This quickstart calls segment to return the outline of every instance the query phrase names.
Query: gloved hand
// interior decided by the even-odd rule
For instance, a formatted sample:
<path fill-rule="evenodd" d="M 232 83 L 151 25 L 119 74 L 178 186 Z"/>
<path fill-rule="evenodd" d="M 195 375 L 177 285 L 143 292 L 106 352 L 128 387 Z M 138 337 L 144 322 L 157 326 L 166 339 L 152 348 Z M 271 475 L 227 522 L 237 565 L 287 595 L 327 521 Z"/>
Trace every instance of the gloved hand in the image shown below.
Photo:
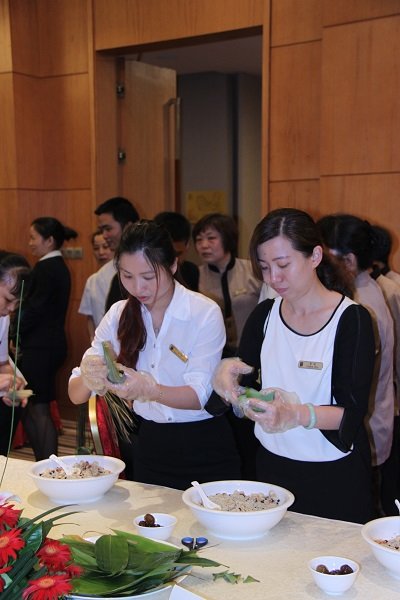
<path fill-rule="evenodd" d="M 227 402 L 235 404 L 239 395 L 243 392 L 244 388 L 238 385 L 238 379 L 241 374 L 248 374 L 252 372 L 253 368 L 242 361 L 238 358 L 226 358 L 221 361 L 213 375 L 212 382 L 213 388 L 219 396 L 220 396 Z"/>
<path fill-rule="evenodd" d="M 126 377 L 125 381 L 121 384 L 114 384 L 107 381 L 107 386 L 108 390 L 125 400 L 130 401 L 138 400 L 145 401 L 156 401 L 160 398 L 159 387 L 157 382 L 151 374 L 143 371 L 137 371 L 133 369 L 125 367 L 121 365 L 117 365 L 118 369 L 122 370 Z"/>
<path fill-rule="evenodd" d="M 7 406 L 12 407 L 12 405 L 25 407 L 28 401 L 28 396 L 19 398 L 13 395 L 13 390 L 21 390 L 25 387 L 26 383 L 23 378 L 16 376 L 15 378 L 13 373 L 0 373 L 0 390 L 7 393 L 1 399 Z M 13 397 L 15 398 L 13 401 Z"/>
<path fill-rule="evenodd" d="M 301 404 L 299 398 L 295 392 L 288 392 L 279 388 L 270 388 L 260 391 L 264 394 L 275 391 L 275 399 L 269 402 L 261 400 L 248 398 L 242 407 L 246 416 L 250 419 L 260 424 L 263 430 L 268 433 L 280 433 L 301 425 L 300 418 L 300 410 Z"/>
<path fill-rule="evenodd" d="M 91 355 L 89 354 L 83 358 L 80 366 L 81 374 L 84 383 L 87 388 L 99 395 L 104 395 L 107 390 L 108 384 L 107 378 L 108 370 L 103 357 L 96 355 Z"/>

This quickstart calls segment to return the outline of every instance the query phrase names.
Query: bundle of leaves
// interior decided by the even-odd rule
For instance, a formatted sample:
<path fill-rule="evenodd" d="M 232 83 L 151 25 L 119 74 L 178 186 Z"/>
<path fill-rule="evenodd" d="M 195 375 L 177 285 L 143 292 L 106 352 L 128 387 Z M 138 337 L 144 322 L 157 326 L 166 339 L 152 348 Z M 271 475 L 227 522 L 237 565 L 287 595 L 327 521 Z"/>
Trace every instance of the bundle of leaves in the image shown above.
<path fill-rule="evenodd" d="M 80 578 L 73 581 L 73 593 L 77 595 L 91 595 L 100 597 L 129 596 L 143 593 L 150 590 L 155 590 L 189 572 L 193 566 L 208 567 L 218 567 L 222 564 L 199 556 L 195 550 L 185 550 L 160 542 L 125 532 L 114 530 L 114 535 L 102 535 L 95 542 L 87 541 L 77 536 L 64 536 L 61 541 L 70 548 L 74 564 L 78 565 L 84 570 Z"/>

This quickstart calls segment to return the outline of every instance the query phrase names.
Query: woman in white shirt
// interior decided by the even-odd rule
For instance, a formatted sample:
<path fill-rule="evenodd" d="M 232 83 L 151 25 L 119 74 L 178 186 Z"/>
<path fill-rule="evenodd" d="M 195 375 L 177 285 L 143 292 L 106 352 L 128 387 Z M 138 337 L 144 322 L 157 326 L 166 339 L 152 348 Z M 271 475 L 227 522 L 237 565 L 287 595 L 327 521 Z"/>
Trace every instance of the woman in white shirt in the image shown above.
<path fill-rule="evenodd" d="M 185 489 L 194 478 L 203 481 L 239 477 L 239 465 L 231 431 L 225 417 L 212 417 L 204 407 L 212 391 L 211 376 L 220 359 L 225 340 L 225 331 L 221 311 L 213 301 L 182 286 L 173 277 L 177 266 L 176 257 L 170 236 L 165 229 L 150 221 L 142 221 L 126 227 L 116 254 L 116 262 L 121 282 L 129 294 L 128 300 L 119 301 L 112 306 L 98 327 L 91 347 L 84 355 L 80 370 L 75 370 L 70 381 L 69 392 L 72 403 L 79 404 L 87 401 L 92 391 L 103 394 L 107 390 L 118 395 L 131 405 L 140 422 L 138 440 L 134 448 L 134 476 L 137 481 Z M 123 384 L 112 384 L 108 379 L 102 348 L 102 341 L 110 341 L 126 378 Z"/>

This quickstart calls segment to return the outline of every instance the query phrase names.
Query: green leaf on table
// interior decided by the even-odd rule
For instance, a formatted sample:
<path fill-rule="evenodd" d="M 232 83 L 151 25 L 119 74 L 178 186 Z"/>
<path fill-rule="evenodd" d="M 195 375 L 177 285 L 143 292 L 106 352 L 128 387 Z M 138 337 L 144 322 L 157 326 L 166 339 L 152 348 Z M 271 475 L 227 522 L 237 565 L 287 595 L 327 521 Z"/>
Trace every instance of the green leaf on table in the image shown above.
<path fill-rule="evenodd" d="M 115 573 L 122 572 L 128 566 L 129 552 L 127 541 L 118 536 L 106 535 L 102 535 L 95 543 L 95 555 L 98 567 L 103 571 L 110 573 Z"/>

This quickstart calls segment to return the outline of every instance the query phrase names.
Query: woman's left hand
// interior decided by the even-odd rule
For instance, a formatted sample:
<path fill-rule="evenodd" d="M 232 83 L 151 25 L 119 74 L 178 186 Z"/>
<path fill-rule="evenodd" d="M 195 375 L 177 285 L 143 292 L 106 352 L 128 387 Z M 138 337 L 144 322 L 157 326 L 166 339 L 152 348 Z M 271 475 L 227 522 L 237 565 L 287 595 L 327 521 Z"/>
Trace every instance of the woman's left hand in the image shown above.
<path fill-rule="evenodd" d="M 118 365 L 118 367 L 122 370 L 126 377 L 124 382 L 120 384 L 114 384 L 107 382 L 107 389 L 121 398 L 128 401 L 140 400 L 147 401 L 155 401 L 159 398 L 158 384 L 151 374 Z"/>
<path fill-rule="evenodd" d="M 245 415 L 252 420 L 260 424 L 263 430 L 268 433 L 280 433 L 301 425 L 301 405 L 297 394 L 295 394 L 274 388 L 275 393 L 275 397 L 273 401 L 267 402 L 261 400 L 249 398 L 246 406 L 244 410 Z M 261 390 L 265 394 L 273 390 Z M 258 412 L 252 409 L 257 409 L 263 412 Z"/>

